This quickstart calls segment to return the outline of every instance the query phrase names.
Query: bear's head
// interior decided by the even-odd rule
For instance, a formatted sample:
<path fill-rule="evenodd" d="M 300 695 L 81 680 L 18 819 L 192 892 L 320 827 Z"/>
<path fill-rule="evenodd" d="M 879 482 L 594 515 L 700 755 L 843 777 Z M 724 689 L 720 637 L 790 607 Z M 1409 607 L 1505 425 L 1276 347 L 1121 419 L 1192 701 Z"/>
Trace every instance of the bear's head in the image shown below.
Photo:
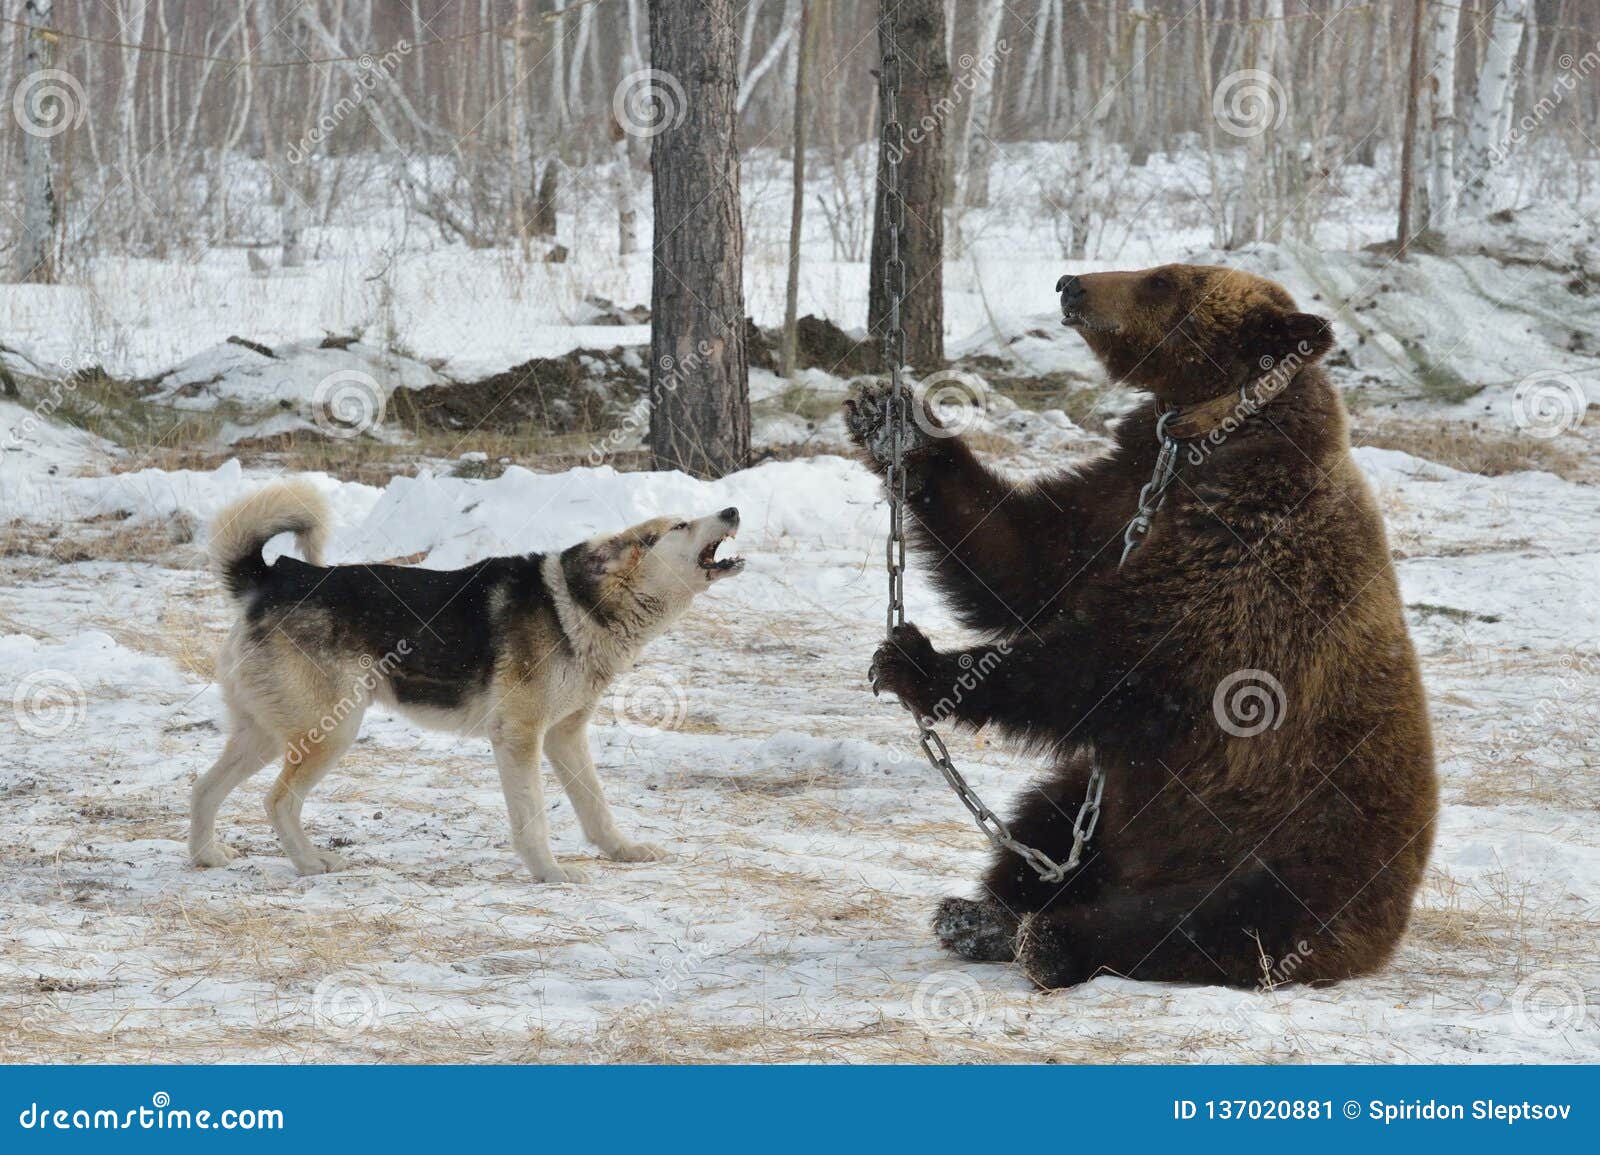
<path fill-rule="evenodd" d="M 1281 286 L 1251 273 L 1220 267 L 1179 264 L 1140 270 L 1063 276 L 1058 282 L 1064 324 L 1077 329 L 1113 378 L 1152 392 L 1170 404 L 1192 404 L 1238 389 L 1273 369 L 1297 371 L 1325 355 L 1333 343 L 1332 326 L 1325 318 L 1297 311 L 1294 300 Z"/>

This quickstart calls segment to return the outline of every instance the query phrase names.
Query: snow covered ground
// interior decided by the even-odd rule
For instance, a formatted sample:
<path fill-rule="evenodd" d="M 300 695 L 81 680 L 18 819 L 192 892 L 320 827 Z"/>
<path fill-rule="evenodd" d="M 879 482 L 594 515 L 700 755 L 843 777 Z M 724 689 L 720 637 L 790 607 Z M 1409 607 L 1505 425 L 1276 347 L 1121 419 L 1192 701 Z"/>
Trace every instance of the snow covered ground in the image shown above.
<path fill-rule="evenodd" d="M 313 837 L 343 848 L 352 868 L 334 876 L 296 878 L 263 815 L 264 773 L 232 798 L 219 828 L 244 854 L 225 870 L 192 871 L 183 850 L 189 784 L 220 748 L 220 704 L 207 665 L 228 613 L 193 544 L 174 546 L 169 564 L 54 560 L 62 540 L 6 559 L 0 598 L 0 699 L 11 702 L 1 779 L 0 1042 L 6 1058 L 71 1060 L 614 1059 L 1562 1061 L 1600 1058 L 1596 737 L 1600 680 L 1599 512 L 1591 490 L 1543 473 L 1483 478 L 1371 448 L 1358 455 L 1384 497 L 1436 719 L 1446 798 L 1435 861 L 1411 934 L 1388 973 L 1327 990 L 1257 993 L 1148 986 L 1107 978 L 1047 998 L 1012 968 L 959 963 L 936 948 L 926 922 L 939 895 L 966 892 L 985 855 L 980 837 L 918 754 L 904 717 L 866 691 L 862 671 L 881 616 L 883 506 L 859 465 L 828 456 L 765 465 L 716 483 L 602 468 L 541 475 L 514 468 L 493 481 L 399 477 L 384 489 L 323 479 L 340 520 L 333 560 L 414 557 L 443 568 L 494 552 L 550 547 L 660 511 L 742 507 L 748 572 L 718 588 L 619 686 L 598 736 L 597 761 L 624 826 L 673 850 L 670 863 L 615 866 L 592 858 L 563 799 L 551 801 L 557 854 L 595 867 L 588 887 L 532 886 L 512 851 L 488 746 L 379 716 L 306 810 Z M 213 472 L 64 477 L 59 444 L 32 466 L 13 461 L 3 490 L 9 515 L 74 536 L 111 521 L 122 530 L 192 525 L 265 478 L 231 464 Z M 1029 770 L 992 745 L 953 741 L 980 792 L 1000 799 L 1022 788 Z M 924 584 L 912 582 L 910 615 L 946 640 L 956 632 Z"/>
<path fill-rule="evenodd" d="M 828 454 L 765 464 L 716 483 L 601 467 L 459 479 L 441 458 L 374 486 L 318 475 L 340 520 L 330 558 L 456 566 L 496 552 L 545 548 L 666 511 L 743 510 L 746 573 L 715 588 L 614 693 L 597 729 L 596 760 L 621 823 L 675 853 L 668 863 L 610 865 L 583 847 L 568 803 L 551 792 L 556 853 L 590 869 L 588 887 L 535 887 L 516 858 L 486 741 L 427 733 L 375 711 L 363 737 L 307 805 L 307 830 L 351 861 L 343 874 L 296 878 L 262 812 L 267 771 L 229 799 L 218 832 L 244 853 L 226 869 L 199 872 L 185 864 L 188 789 L 223 743 L 211 664 L 229 609 L 201 562 L 205 519 L 285 466 L 270 454 L 199 471 L 150 467 L 149 447 L 116 447 L 53 420 L 48 389 L 0 412 L 0 1060 L 1515 1061 L 1600 1060 L 1600 508 L 1593 403 L 1600 395 L 1594 237 L 1577 205 L 1460 237 L 1452 255 L 1419 253 L 1403 268 L 1360 246 L 1383 236 L 1389 212 L 1352 171 L 1346 207 L 1310 246 L 1265 246 L 1227 257 L 1285 281 L 1306 307 L 1334 314 L 1342 340 L 1332 366 L 1355 408 L 1423 428 L 1464 430 L 1468 441 L 1557 447 L 1572 467 L 1486 476 L 1457 468 L 1463 440 L 1438 439 L 1433 463 L 1395 448 L 1356 451 L 1380 495 L 1430 693 L 1445 794 L 1435 857 L 1410 934 L 1385 974 L 1323 990 L 1238 991 L 1148 986 L 1107 978 L 1044 997 L 1013 968 L 960 963 L 937 949 L 927 923 L 939 896 L 968 892 L 987 855 L 982 838 L 921 756 L 904 715 L 867 691 L 864 668 L 882 622 L 884 505 L 863 468 Z M 647 302 L 649 257 L 605 257 L 612 222 L 580 197 L 561 229 L 574 260 L 557 266 L 424 242 L 375 210 L 366 226 L 313 230 L 309 267 L 252 278 L 236 249 L 190 263 L 101 259 L 73 286 L 0 286 L 5 366 L 48 381 L 93 364 L 127 377 L 175 372 L 153 398 L 174 413 L 250 401 L 287 426 L 325 379 L 371 369 L 321 346 L 322 334 L 364 335 L 349 357 L 404 358 L 406 385 L 461 380 L 574 348 L 640 344 L 646 327 L 590 325 L 586 297 Z M 1011 373 L 1098 376 L 1080 342 L 1055 325 L 1050 287 L 1063 268 L 1038 191 L 1055 162 L 1017 155 L 992 212 L 966 215 L 946 276 L 951 355 L 996 357 Z M 1088 268 L 1211 259 L 1203 217 L 1175 224 L 1168 194 L 1158 208 L 1110 226 Z M 747 168 L 749 308 L 767 326 L 781 315 L 784 178 Z M 985 432 L 1013 469 L 1063 462 L 1097 443 L 1063 414 L 997 405 Z M 859 325 L 867 271 L 811 221 L 801 309 Z M 951 748 L 983 796 L 997 803 L 1025 787 L 1032 765 L 980 737 L 951 737 Z M 915 571 L 909 614 L 947 644 L 958 631 Z M 1157 159 L 1134 200 L 1198 179 Z M 225 339 L 236 335 L 302 358 L 290 372 Z M 827 399 L 845 383 L 812 370 L 803 382 Z M 757 372 L 752 393 L 776 398 L 785 383 Z"/>

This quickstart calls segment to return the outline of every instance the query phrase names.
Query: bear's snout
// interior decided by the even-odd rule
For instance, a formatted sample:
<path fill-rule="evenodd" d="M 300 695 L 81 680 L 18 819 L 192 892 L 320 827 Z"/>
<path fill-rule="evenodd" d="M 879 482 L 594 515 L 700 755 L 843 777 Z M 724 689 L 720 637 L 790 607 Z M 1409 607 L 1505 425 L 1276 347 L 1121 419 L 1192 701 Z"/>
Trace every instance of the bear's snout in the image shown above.
<path fill-rule="evenodd" d="M 1057 282 L 1056 289 L 1060 296 L 1063 313 L 1069 315 L 1081 312 L 1087 293 L 1081 278 L 1073 275 L 1064 275 Z"/>

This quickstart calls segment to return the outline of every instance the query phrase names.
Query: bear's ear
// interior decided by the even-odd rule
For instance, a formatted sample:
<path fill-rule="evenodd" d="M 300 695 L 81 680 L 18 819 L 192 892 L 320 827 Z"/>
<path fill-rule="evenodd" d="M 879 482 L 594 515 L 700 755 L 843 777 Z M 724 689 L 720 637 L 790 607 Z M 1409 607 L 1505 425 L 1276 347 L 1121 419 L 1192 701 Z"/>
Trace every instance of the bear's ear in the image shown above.
<path fill-rule="evenodd" d="M 1327 319 L 1312 314 L 1268 308 L 1257 311 L 1247 328 L 1251 335 L 1249 343 L 1254 358 L 1268 368 L 1268 359 L 1273 365 L 1292 359 L 1302 364 L 1310 364 L 1320 359 L 1332 348 L 1334 341 L 1332 325 Z"/>

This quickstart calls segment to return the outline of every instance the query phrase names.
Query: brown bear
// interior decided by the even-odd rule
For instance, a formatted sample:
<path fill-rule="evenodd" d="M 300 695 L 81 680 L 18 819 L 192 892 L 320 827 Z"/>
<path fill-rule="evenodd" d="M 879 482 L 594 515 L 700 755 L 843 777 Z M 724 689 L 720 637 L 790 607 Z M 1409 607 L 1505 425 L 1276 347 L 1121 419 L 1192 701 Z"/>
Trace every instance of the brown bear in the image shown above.
<path fill-rule="evenodd" d="M 1334 981 L 1381 967 L 1402 935 L 1431 847 L 1438 792 L 1425 698 L 1377 506 L 1349 452 L 1346 411 L 1318 362 L 1333 344 L 1328 321 L 1302 312 L 1282 287 L 1244 271 L 1175 264 L 1148 270 L 1063 277 L 1057 285 L 1065 324 L 1079 331 L 1112 377 L 1150 395 L 1114 427 L 1114 448 L 1090 463 L 1019 485 L 993 472 L 916 397 L 905 450 L 909 535 L 959 619 L 988 640 L 963 651 L 939 651 L 911 624 L 894 631 L 875 656 L 870 677 L 921 716 L 996 728 L 1048 753 L 1053 769 L 1019 798 L 1009 829 L 1021 843 L 1064 861 L 1094 765 L 1103 770 L 1103 809 L 1079 869 L 1049 883 L 1013 851 L 998 852 L 977 899 L 946 898 L 933 921 L 942 944 L 968 959 L 1017 962 L 1041 988 L 1063 988 L 1104 972 L 1146 980 L 1242 986 Z M 887 386 L 876 385 L 847 401 L 848 429 L 880 474 L 888 466 Z"/>

